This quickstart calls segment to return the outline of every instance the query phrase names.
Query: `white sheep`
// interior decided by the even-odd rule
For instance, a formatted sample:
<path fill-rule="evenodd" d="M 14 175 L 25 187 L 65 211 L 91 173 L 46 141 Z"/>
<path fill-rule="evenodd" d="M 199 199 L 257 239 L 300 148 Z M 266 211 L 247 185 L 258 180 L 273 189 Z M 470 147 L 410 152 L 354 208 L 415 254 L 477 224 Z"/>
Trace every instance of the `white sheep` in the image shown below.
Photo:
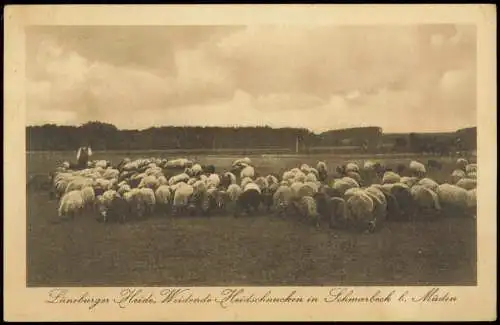
<path fill-rule="evenodd" d="M 354 179 L 350 177 L 344 177 L 340 180 L 344 180 L 343 181 L 348 183 L 350 186 L 351 187 L 360 187 L 359 183 Z"/>
<path fill-rule="evenodd" d="M 435 212 L 441 210 L 441 207 L 439 201 L 438 195 L 430 188 L 423 185 L 414 185 L 410 190 L 412 196 L 419 213 L 416 214 L 419 216 L 423 215 L 427 216 L 430 214 L 435 217 Z"/>
<path fill-rule="evenodd" d="M 93 183 L 91 179 L 82 177 L 76 177 L 68 184 L 65 191 L 68 192 L 75 190 L 80 190 L 88 186 L 92 186 L 92 182 Z"/>
<path fill-rule="evenodd" d="M 278 184 L 279 182 L 277 178 L 273 175 L 270 175 L 266 176 L 266 178 L 267 181 L 269 186 L 274 184 Z"/>
<path fill-rule="evenodd" d="M 180 182 L 186 182 L 191 178 L 186 173 L 182 173 L 171 177 L 168 182 L 168 185 L 172 186 Z"/>
<path fill-rule="evenodd" d="M 139 189 L 139 196 L 144 206 L 146 215 L 150 215 L 154 210 L 155 205 L 156 203 L 155 194 L 153 190 L 154 189 L 144 187 Z"/>
<path fill-rule="evenodd" d="M 282 216 L 287 210 L 290 205 L 291 201 L 292 201 L 293 195 L 291 188 L 288 186 L 286 186 L 280 185 L 276 191 L 273 195 L 273 208 L 276 213 L 280 216 Z"/>
<path fill-rule="evenodd" d="M 460 169 L 465 171 L 466 166 L 468 165 L 468 161 L 466 159 L 462 158 L 458 158 L 456 164 L 458 169 Z"/>
<path fill-rule="evenodd" d="M 465 177 L 466 177 L 466 173 L 461 169 L 457 169 L 453 171 L 451 175 L 451 181 L 454 185 L 455 184 L 461 179 Z"/>
<path fill-rule="evenodd" d="M 299 169 L 305 174 L 309 173 L 310 167 L 310 166 L 306 164 L 302 164 Z"/>
<path fill-rule="evenodd" d="M 400 178 L 399 182 L 405 184 L 409 187 L 411 187 L 418 183 L 419 179 L 416 177 L 410 177 L 404 176 Z"/>
<path fill-rule="evenodd" d="M 253 179 L 255 176 L 255 171 L 253 167 L 251 166 L 247 166 L 243 168 L 240 173 L 240 178 L 242 179 L 248 177 Z"/>
<path fill-rule="evenodd" d="M 455 185 L 447 184 L 449 183 L 445 183 L 438 186 L 438 188 L 436 192 L 438 196 L 440 202 L 443 209 L 449 208 L 454 210 L 457 212 L 463 210 L 467 207 L 467 190 Z"/>
<path fill-rule="evenodd" d="M 391 171 L 388 171 L 384 173 L 382 180 L 382 184 L 392 184 L 400 182 L 401 178 L 399 174 L 396 173 Z"/>
<path fill-rule="evenodd" d="M 417 161 L 413 160 L 412 160 L 409 165 L 409 168 L 413 175 L 419 177 L 423 177 L 426 173 L 426 169 L 425 165 Z"/>
<path fill-rule="evenodd" d="M 346 172 L 354 172 L 359 173 L 360 171 L 359 167 L 356 163 L 350 162 L 346 164 L 345 171 Z"/>
<path fill-rule="evenodd" d="M 58 214 L 60 218 L 73 218 L 82 212 L 84 207 L 84 199 L 80 190 L 75 190 L 67 193 L 62 197 L 59 203 Z"/>
<path fill-rule="evenodd" d="M 250 177 L 246 177 L 242 179 L 241 182 L 241 187 L 243 188 L 248 184 L 253 182 L 253 181 Z"/>
<path fill-rule="evenodd" d="M 460 187 L 466 190 L 470 190 L 476 188 L 477 186 L 477 180 L 472 178 L 461 178 L 456 184 L 456 186 Z"/>
<path fill-rule="evenodd" d="M 207 185 L 210 185 L 216 188 L 218 188 L 221 182 L 220 178 L 218 174 L 210 174 L 207 179 Z"/>
<path fill-rule="evenodd" d="M 95 201 L 95 192 L 92 186 L 86 186 L 81 190 L 81 194 L 83 198 L 84 203 L 84 207 L 91 207 L 94 205 Z"/>
<path fill-rule="evenodd" d="M 262 191 L 261 191 L 260 187 L 256 184 L 252 182 L 253 183 L 250 183 L 246 184 L 243 188 L 243 192 L 247 191 L 253 189 L 251 190 L 256 190 L 260 195 Z"/>
<path fill-rule="evenodd" d="M 169 205 L 172 199 L 172 193 L 168 185 L 161 185 L 156 189 L 155 193 L 155 197 L 156 203 L 158 207 L 161 211 L 165 212 Z"/>
<path fill-rule="evenodd" d="M 316 175 L 313 173 L 311 172 L 306 175 L 305 183 L 306 182 L 316 182 L 318 180 Z"/>
<path fill-rule="evenodd" d="M 120 186 L 119 187 L 117 191 L 122 197 L 124 194 L 125 193 L 131 191 L 131 189 L 130 185 L 129 185 L 125 183 Z"/>
<path fill-rule="evenodd" d="M 475 187 L 474 189 L 468 190 L 467 193 L 467 207 L 475 209 L 477 206 L 477 190 Z"/>
<path fill-rule="evenodd" d="M 331 188 L 336 190 L 342 195 L 349 189 L 353 187 L 360 187 L 358 186 L 353 186 L 353 184 L 342 179 L 335 179 L 331 185 Z"/>
<path fill-rule="evenodd" d="M 159 186 L 164 185 L 168 185 L 168 181 L 164 175 L 160 175 L 162 176 L 158 177 L 158 182 Z"/>
<path fill-rule="evenodd" d="M 320 216 L 318 212 L 316 202 L 312 196 L 303 196 L 297 201 L 296 206 L 299 213 L 302 218 L 307 222 L 309 222 L 317 227 L 319 227 Z"/>
<path fill-rule="evenodd" d="M 103 178 L 107 179 L 118 178 L 120 173 L 119 170 L 111 168 L 109 168 L 105 170 L 102 176 Z"/>
<path fill-rule="evenodd" d="M 236 176 L 231 172 L 226 172 L 222 175 L 224 175 L 224 177 L 229 179 L 230 180 L 230 184 L 236 184 L 237 180 L 236 182 Z"/>
<path fill-rule="evenodd" d="M 175 214 L 179 213 L 187 208 L 189 203 L 189 200 L 194 191 L 193 187 L 184 183 L 179 183 L 179 185 L 175 190 L 173 202 L 173 213 Z"/>
<path fill-rule="evenodd" d="M 262 191 L 270 186 L 266 178 L 261 176 L 262 177 L 258 177 L 254 182 L 260 189 Z"/>
<path fill-rule="evenodd" d="M 473 172 L 477 172 L 477 164 L 473 163 L 475 164 L 467 164 L 465 167 L 465 172 L 468 174 Z"/>
<path fill-rule="evenodd" d="M 434 192 L 436 192 L 439 185 L 437 182 L 429 178 L 423 178 L 418 181 L 418 185 L 424 186 L 424 187 L 429 189 Z"/>
<path fill-rule="evenodd" d="M 142 179 L 138 186 L 138 188 L 147 188 L 154 189 L 159 185 L 159 181 L 158 180 L 155 176 L 151 175 L 148 175 L 143 178 Z"/>

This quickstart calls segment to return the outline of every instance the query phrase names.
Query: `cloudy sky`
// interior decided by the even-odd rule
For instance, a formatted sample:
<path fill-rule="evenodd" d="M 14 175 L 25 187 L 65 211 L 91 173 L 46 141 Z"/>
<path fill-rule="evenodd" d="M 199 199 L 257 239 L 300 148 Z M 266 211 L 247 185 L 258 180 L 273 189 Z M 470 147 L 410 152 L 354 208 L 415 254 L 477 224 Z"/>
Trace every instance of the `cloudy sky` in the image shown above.
<path fill-rule="evenodd" d="M 380 126 L 387 132 L 418 132 L 449 131 L 476 125 L 476 31 L 474 26 L 458 25 L 357 26 L 83 26 L 31 27 L 27 29 L 26 46 L 27 99 L 27 125 L 37 125 L 47 123 L 78 125 L 90 120 L 98 120 L 115 124 L 119 128 L 125 129 L 167 125 L 267 125 L 275 127 L 305 127 L 315 132 L 339 128 L 362 126 Z"/>

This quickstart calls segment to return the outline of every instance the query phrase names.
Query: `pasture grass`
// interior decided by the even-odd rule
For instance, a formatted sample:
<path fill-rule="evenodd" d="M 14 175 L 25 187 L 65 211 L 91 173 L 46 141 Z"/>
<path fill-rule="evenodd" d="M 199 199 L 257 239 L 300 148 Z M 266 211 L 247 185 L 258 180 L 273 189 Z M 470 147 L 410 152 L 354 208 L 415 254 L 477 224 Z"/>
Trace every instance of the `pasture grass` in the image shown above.
<path fill-rule="evenodd" d="M 154 216 L 144 221 L 131 221 L 124 224 L 104 224 L 97 222 L 93 216 L 86 215 L 69 222 L 57 222 L 57 201 L 49 200 L 48 191 L 27 188 L 27 285 L 31 287 L 60 286 L 161 286 L 312 285 L 317 286 L 326 285 L 476 285 L 476 219 L 461 218 L 451 215 L 443 215 L 437 220 L 388 223 L 374 234 L 360 234 L 305 225 L 296 220 L 284 220 L 263 214 L 253 217 L 214 216 L 210 218 Z M 364 159 L 357 157 L 261 155 L 251 157 L 259 173 L 281 172 L 304 163 L 315 165 L 318 160 L 326 160 L 331 173 L 337 164 L 352 161 L 362 163 Z M 74 153 L 44 153 L 27 153 L 28 176 L 43 175 L 54 169 L 58 161 L 74 160 Z M 205 156 L 192 157 L 203 163 L 216 165 L 217 172 L 230 168 L 234 156 Z M 142 153 L 100 153 L 95 154 L 95 159 L 107 159 L 116 164 L 125 156 L 132 158 L 153 156 L 175 158 L 167 155 Z M 441 183 L 446 181 L 454 168 L 455 158 L 440 158 L 444 165 L 442 170 L 429 170 L 429 176 Z M 413 157 L 385 157 L 381 158 L 389 167 L 402 163 L 407 165 Z M 416 157 L 423 162 L 434 157 Z"/>

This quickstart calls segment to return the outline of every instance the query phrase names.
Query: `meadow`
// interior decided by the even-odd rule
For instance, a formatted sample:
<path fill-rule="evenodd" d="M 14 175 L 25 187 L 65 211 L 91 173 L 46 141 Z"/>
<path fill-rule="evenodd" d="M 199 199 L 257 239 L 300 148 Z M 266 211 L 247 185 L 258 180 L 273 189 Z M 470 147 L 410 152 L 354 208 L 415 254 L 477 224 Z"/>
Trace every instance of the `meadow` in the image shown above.
<path fill-rule="evenodd" d="M 389 222 L 374 234 L 362 234 L 324 228 L 317 229 L 293 220 L 283 220 L 263 213 L 257 216 L 236 219 L 231 216 L 193 217 L 169 217 L 157 216 L 141 221 L 133 221 L 122 224 L 101 224 L 91 216 L 84 216 L 69 222 L 57 222 L 57 201 L 49 199 L 48 191 L 29 184 L 27 188 L 27 283 L 28 287 L 67 286 L 191 286 L 326 285 L 406 285 L 476 285 L 476 220 L 472 218 L 461 218 L 451 215 L 443 215 L 435 221 Z M 447 181 L 455 165 L 456 157 L 441 157 L 398 155 L 373 156 L 343 155 L 245 154 L 252 159 L 258 173 L 279 173 L 304 163 L 315 166 L 318 160 L 325 160 L 331 173 L 337 165 L 350 161 L 361 164 L 366 158 L 382 160 L 389 167 L 415 159 L 425 163 L 430 159 L 440 160 L 444 165 L 440 170 L 430 169 L 427 175 L 440 183 Z M 214 164 L 218 173 L 229 169 L 233 160 L 243 156 L 226 153 L 183 153 L 151 151 L 133 152 L 95 152 L 93 158 L 110 160 L 114 165 L 124 158 L 152 157 L 171 158 L 185 157 L 196 160 L 203 164 Z M 27 152 L 27 180 L 43 180 L 61 161 L 74 159 L 75 152 Z"/>

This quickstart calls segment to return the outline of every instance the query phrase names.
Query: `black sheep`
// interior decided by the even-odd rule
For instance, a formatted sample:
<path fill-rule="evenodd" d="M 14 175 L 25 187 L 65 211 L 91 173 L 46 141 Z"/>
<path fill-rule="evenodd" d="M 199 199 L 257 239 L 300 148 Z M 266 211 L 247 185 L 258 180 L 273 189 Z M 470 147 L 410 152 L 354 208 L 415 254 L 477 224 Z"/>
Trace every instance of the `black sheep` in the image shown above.
<path fill-rule="evenodd" d="M 252 212 L 257 212 L 262 201 L 262 197 L 258 190 L 251 188 L 243 192 L 239 197 L 237 203 L 237 210 L 234 217 L 237 217 L 242 212 L 249 214 Z"/>

